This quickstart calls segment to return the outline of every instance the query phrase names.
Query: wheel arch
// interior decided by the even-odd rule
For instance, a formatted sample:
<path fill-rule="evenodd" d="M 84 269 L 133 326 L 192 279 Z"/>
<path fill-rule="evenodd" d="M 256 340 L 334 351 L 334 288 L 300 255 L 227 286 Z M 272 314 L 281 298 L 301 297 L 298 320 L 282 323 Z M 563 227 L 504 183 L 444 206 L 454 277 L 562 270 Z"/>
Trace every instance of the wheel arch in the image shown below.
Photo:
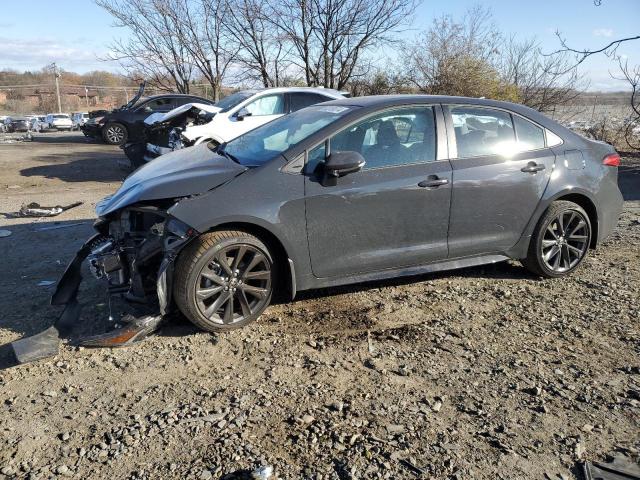
<path fill-rule="evenodd" d="M 553 202 L 563 200 L 575 203 L 584 209 L 588 216 L 591 224 L 592 232 L 590 247 L 592 249 L 596 248 L 598 239 L 599 221 L 598 211 L 595 203 L 591 195 L 586 191 L 572 189 L 560 191 L 546 201 L 545 208 L 541 210 L 537 216 L 533 225 L 536 225 Z"/>
<path fill-rule="evenodd" d="M 296 292 L 296 281 L 294 265 L 284 244 L 279 237 L 266 227 L 253 223 L 241 221 L 235 221 L 233 222 L 221 223 L 211 227 L 205 233 L 223 230 L 239 230 L 253 235 L 265 243 L 273 255 L 279 278 L 278 285 L 280 292 L 285 292 L 289 299 L 294 299 Z"/>
<path fill-rule="evenodd" d="M 593 250 L 597 246 L 598 232 L 598 213 L 595 204 L 591 198 L 584 194 L 578 193 L 568 193 L 553 199 L 553 201 L 557 201 L 561 200 L 568 201 L 575 203 L 584 209 L 588 216 L 591 224 L 592 232 L 590 246 Z"/>

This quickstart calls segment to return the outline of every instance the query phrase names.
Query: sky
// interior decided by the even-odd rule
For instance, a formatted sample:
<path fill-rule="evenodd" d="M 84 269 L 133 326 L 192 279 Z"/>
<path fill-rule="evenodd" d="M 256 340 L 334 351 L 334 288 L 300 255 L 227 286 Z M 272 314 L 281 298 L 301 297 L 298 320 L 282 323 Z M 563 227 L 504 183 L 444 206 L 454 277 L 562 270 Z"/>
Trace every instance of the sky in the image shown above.
<path fill-rule="evenodd" d="M 82 73 L 93 70 L 120 71 L 117 63 L 103 61 L 108 52 L 108 45 L 112 39 L 126 37 L 127 31 L 113 26 L 113 19 L 90 0 L 65 0 L 59 3 L 48 0 L 4 1 L 0 16 L 0 69 L 37 70 L 54 61 L 65 70 Z M 592 0 L 485 0 L 482 4 L 491 7 L 496 25 L 507 35 L 514 34 L 523 38 L 537 37 L 545 51 L 552 52 L 560 46 L 555 33 L 558 29 L 571 45 L 577 48 L 597 48 L 617 38 L 639 34 L 640 0 L 602 0 L 602 6 L 595 7 Z M 478 3 L 478 0 L 423 0 L 417 11 L 410 31 L 402 34 L 406 36 L 429 27 L 434 18 L 447 14 L 460 19 L 468 8 Z M 581 70 L 589 80 L 590 90 L 613 91 L 625 88 L 625 83 L 611 79 L 609 72 L 616 72 L 616 64 L 602 54 L 583 63 Z M 640 64 L 640 41 L 623 44 L 617 53 L 627 56 L 630 64 Z"/>

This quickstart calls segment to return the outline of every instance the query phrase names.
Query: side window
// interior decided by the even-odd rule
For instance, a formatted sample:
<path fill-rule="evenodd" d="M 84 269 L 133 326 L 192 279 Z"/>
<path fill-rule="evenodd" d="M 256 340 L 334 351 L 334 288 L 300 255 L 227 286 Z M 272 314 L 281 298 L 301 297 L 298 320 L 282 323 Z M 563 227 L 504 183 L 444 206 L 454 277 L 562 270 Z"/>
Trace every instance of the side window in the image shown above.
<path fill-rule="evenodd" d="M 370 169 L 434 161 L 436 157 L 436 135 L 433 107 L 412 107 L 390 111 L 371 117 L 336 134 L 331 140 L 331 151 L 357 151 L 363 156 L 366 162 L 364 169 Z"/>
<path fill-rule="evenodd" d="M 515 134 L 510 113 L 488 108 L 468 107 L 453 107 L 451 111 L 457 146 L 458 158 L 509 153 L 513 152 L 515 144 Z"/>
<path fill-rule="evenodd" d="M 169 96 L 164 98 L 159 98 L 148 102 L 141 107 L 144 108 L 150 108 L 154 112 L 166 112 L 170 111 L 173 107 L 172 100 Z"/>
<path fill-rule="evenodd" d="M 245 107 L 248 112 L 253 116 L 260 116 L 269 115 L 284 114 L 284 97 L 281 93 L 277 95 L 270 95 L 264 96 L 252 102 Z"/>
<path fill-rule="evenodd" d="M 514 114 L 513 118 L 516 131 L 519 150 L 523 151 L 540 149 L 545 147 L 545 143 L 544 130 L 536 125 L 525 119 Z"/>
<path fill-rule="evenodd" d="M 315 104 L 320 103 L 331 100 L 331 99 L 319 94 L 311 93 L 299 92 L 295 92 L 290 94 L 290 113 L 294 112 L 301 109 Z"/>
<path fill-rule="evenodd" d="M 173 108 L 175 108 L 184 105 L 188 103 L 198 103 L 199 101 L 198 99 L 191 97 L 175 97 L 173 100 Z"/>

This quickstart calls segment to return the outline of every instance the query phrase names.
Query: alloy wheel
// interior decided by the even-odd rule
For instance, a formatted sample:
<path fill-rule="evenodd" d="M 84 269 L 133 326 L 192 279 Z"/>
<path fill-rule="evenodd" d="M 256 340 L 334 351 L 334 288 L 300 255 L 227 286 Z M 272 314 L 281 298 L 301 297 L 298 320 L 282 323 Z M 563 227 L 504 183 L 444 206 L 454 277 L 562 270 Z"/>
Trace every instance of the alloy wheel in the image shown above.
<path fill-rule="evenodd" d="M 237 244 L 221 249 L 202 269 L 198 277 L 198 284 L 195 290 L 195 300 L 201 313 L 215 323 L 229 325 L 242 321 L 257 311 L 261 310 L 270 299 L 272 273 L 270 260 L 257 248 L 248 244 Z"/>
<path fill-rule="evenodd" d="M 124 139 L 125 133 L 121 126 L 113 125 L 107 128 L 106 132 L 106 136 L 109 142 L 115 144 L 119 144 Z"/>
<path fill-rule="evenodd" d="M 573 210 L 564 210 L 549 222 L 543 236 L 541 247 L 541 253 L 542 259 L 547 268 L 554 272 L 560 273 L 565 272 L 575 267 L 585 255 L 589 246 L 590 234 L 589 225 L 585 217 L 580 212 Z"/>

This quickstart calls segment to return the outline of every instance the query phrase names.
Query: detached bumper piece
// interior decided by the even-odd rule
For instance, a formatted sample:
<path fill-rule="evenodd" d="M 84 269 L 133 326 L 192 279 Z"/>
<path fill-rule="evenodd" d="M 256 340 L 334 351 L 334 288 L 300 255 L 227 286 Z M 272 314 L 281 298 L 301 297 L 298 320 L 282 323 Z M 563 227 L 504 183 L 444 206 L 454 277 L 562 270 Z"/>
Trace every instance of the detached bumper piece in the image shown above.
<path fill-rule="evenodd" d="M 91 347 L 122 347 L 131 345 L 140 342 L 159 329 L 163 321 L 163 315 L 150 315 L 142 317 L 125 316 L 121 321 L 127 323 L 124 327 L 116 329 L 110 332 L 85 339 L 80 342 L 80 346 Z"/>

